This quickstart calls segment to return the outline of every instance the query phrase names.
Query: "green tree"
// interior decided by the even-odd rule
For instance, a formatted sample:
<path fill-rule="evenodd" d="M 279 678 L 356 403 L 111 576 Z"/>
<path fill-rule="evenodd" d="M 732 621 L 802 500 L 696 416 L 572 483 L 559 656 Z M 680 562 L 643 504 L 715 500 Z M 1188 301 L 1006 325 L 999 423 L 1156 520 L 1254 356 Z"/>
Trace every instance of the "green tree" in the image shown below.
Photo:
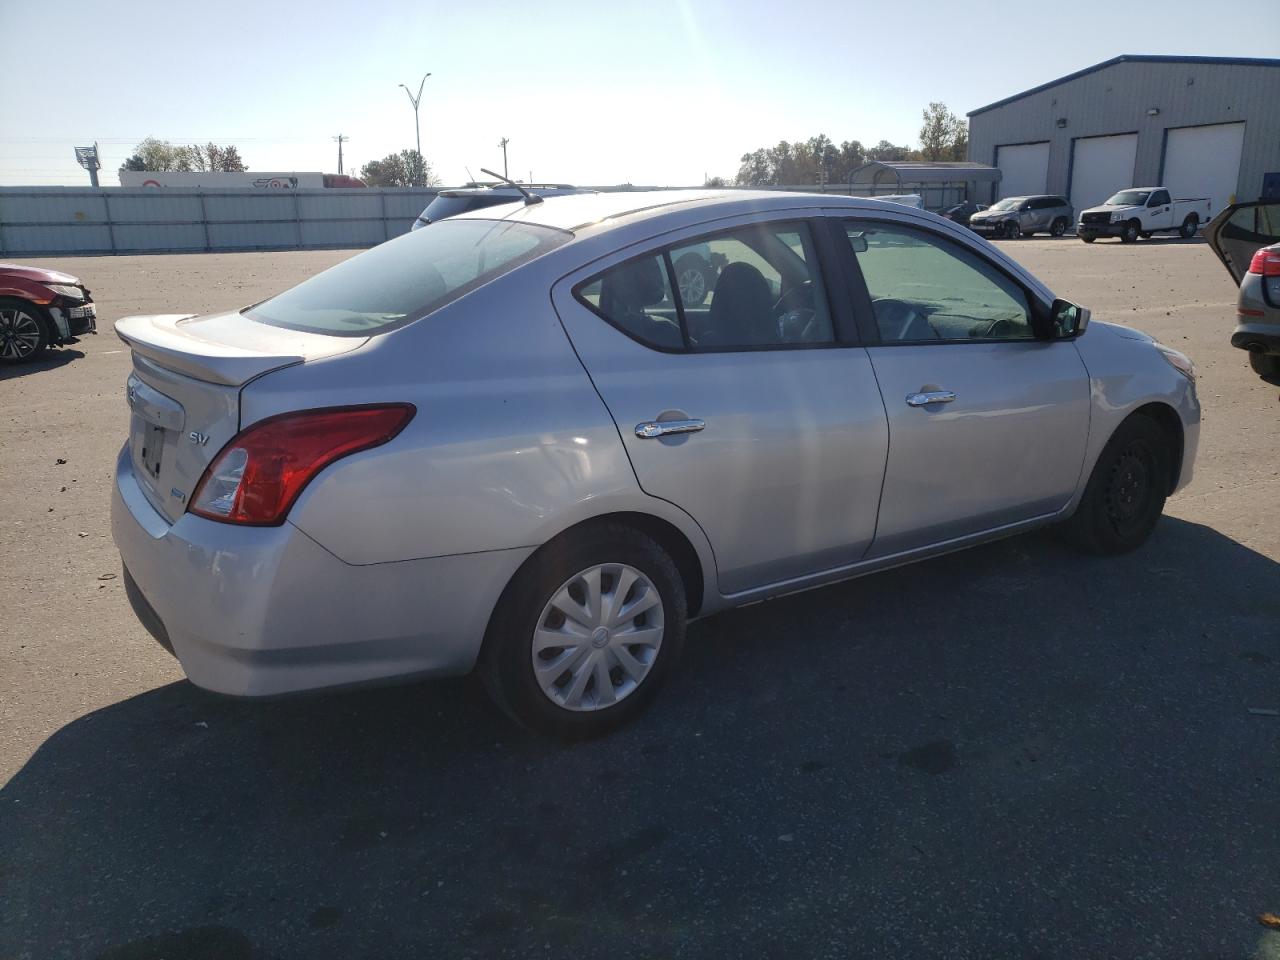
<path fill-rule="evenodd" d="M 704 188 L 719 189 L 727 187 L 728 183 L 725 178 L 718 176 L 713 176 L 705 179 L 703 184 Z"/>
<path fill-rule="evenodd" d="M 211 142 L 204 145 L 192 145 L 180 148 L 181 158 L 192 170 L 201 171 L 232 172 L 246 172 L 248 168 L 244 164 L 235 145 L 221 147 Z"/>
<path fill-rule="evenodd" d="M 126 159 L 120 169 L 135 171 L 181 172 L 198 171 L 243 172 L 247 169 L 235 145 L 221 147 L 212 143 L 204 145 L 176 146 L 168 141 L 147 137 L 135 147 L 135 154 Z"/>
<path fill-rule="evenodd" d="M 968 143 L 968 133 L 967 122 L 954 114 L 942 102 L 931 102 L 922 113 L 923 124 L 920 131 L 921 155 L 923 159 L 935 161 L 952 160 L 962 160 L 966 158 Z"/>
<path fill-rule="evenodd" d="M 415 150 L 406 149 L 397 154 L 390 154 L 382 159 L 369 162 L 361 169 L 361 177 L 369 187 L 437 186 L 440 182 L 427 161 Z"/>
<path fill-rule="evenodd" d="M 866 150 L 866 161 L 906 161 L 912 159 L 914 151 L 908 147 L 895 145 L 886 140 L 881 140 L 877 145 Z"/>

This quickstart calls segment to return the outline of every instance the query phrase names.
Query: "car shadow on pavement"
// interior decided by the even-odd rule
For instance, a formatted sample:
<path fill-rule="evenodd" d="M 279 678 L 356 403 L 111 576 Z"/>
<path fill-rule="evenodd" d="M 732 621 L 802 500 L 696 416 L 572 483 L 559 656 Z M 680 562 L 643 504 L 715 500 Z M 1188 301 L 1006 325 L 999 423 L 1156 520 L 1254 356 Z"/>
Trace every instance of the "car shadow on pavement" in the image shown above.
<path fill-rule="evenodd" d="M 35 360 L 22 363 L 0 365 L 0 381 L 9 380 L 40 373 L 63 366 L 77 359 L 83 358 L 85 355 L 81 350 L 67 347 L 62 347 L 57 349 L 48 350 L 44 355 Z"/>
<path fill-rule="evenodd" d="M 1118 559 L 1082 558 L 1047 535 L 1023 537 L 712 618 L 692 627 L 683 667 L 649 714 L 610 738 L 569 747 L 535 739 L 508 726 L 468 680 L 260 703 L 220 699 L 178 682 L 83 716 L 52 735 L 0 792 L 0 955 L 13 958 L 90 957 L 124 960 L 317 957 L 768 956 L 1247 956 L 1267 934 L 1254 917 L 1279 908 L 1280 833 L 1275 830 L 1280 718 L 1248 709 L 1280 707 L 1280 565 L 1206 527 L 1166 517 L 1146 548 Z"/>

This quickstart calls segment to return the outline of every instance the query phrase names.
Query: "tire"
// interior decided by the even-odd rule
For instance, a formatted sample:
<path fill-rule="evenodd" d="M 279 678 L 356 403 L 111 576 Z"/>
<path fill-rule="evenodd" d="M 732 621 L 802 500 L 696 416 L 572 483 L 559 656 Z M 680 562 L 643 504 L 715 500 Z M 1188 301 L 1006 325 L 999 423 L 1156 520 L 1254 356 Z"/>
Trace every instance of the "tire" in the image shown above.
<path fill-rule="evenodd" d="M 1179 229 L 1179 235 L 1185 239 L 1190 239 L 1194 237 L 1199 228 L 1199 221 L 1198 214 L 1192 213 L 1185 218 Z"/>
<path fill-rule="evenodd" d="M 1099 456 L 1076 511 L 1061 527 L 1065 538 L 1076 547 L 1093 554 L 1110 555 L 1132 551 L 1146 541 L 1158 522 L 1170 487 L 1171 453 L 1167 439 L 1159 424 L 1146 415 L 1134 414 L 1121 423 Z"/>
<path fill-rule="evenodd" d="M 1002 232 L 1003 239 L 1016 240 L 1021 237 L 1021 228 L 1017 221 L 1010 220 L 1005 222 Z"/>
<path fill-rule="evenodd" d="M 1060 237 L 1066 234 L 1068 226 L 1067 218 L 1059 217 L 1052 222 L 1050 232 L 1053 237 Z"/>
<path fill-rule="evenodd" d="M 47 323 L 41 310 L 24 300 L 13 298 L 0 298 L 0 364 L 16 364 L 30 362 L 40 357 L 49 345 L 50 339 Z"/>
<path fill-rule="evenodd" d="M 1079 235 L 1083 243 L 1090 244 L 1094 243 L 1097 238 L 1095 233 L 1086 232 Z"/>
<path fill-rule="evenodd" d="M 601 736 L 627 723 L 647 707 L 678 660 L 686 633 L 687 607 L 683 582 L 670 556 L 651 537 L 620 523 L 601 523 L 576 530 L 542 547 L 525 563 L 504 592 L 487 631 L 479 666 L 482 680 L 497 705 L 520 724 L 539 733 L 568 741 Z M 651 593 L 658 601 L 613 627 L 603 614 L 613 600 L 628 610 Z M 598 573 L 595 617 L 589 616 L 589 580 Z M 636 631 L 644 631 L 645 644 L 627 644 L 623 638 Z M 560 612 L 566 606 L 583 613 L 581 621 Z M 580 642 L 561 645 L 546 642 L 560 636 Z M 534 662 L 550 666 L 540 673 Z"/>
<path fill-rule="evenodd" d="M 682 301 L 686 305 L 699 305 L 704 302 L 714 282 L 709 265 L 698 255 L 690 253 L 681 257 L 675 265 L 677 281 Z"/>
<path fill-rule="evenodd" d="M 1144 240 L 1149 240 L 1154 235 L 1150 232 L 1145 231 L 1140 233 L 1140 237 Z"/>
<path fill-rule="evenodd" d="M 1140 225 L 1135 221 L 1130 221 L 1125 224 L 1120 238 L 1122 243 L 1132 243 L 1136 241 L 1140 235 Z"/>
<path fill-rule="evenodd" d="M 1257 351 L 1249 351 L 1249 358 L 1250 365 L 1253 371 L 1263 378 L 1280 378 L 1280 356 L 1267 354 Z"/>

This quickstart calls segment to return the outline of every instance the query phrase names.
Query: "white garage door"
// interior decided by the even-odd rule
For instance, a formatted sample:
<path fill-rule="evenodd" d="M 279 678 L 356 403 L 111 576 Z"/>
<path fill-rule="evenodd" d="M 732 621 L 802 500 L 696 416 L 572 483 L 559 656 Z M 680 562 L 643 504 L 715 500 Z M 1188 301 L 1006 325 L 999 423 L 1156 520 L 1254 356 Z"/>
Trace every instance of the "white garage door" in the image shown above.
<path fill-rule="evenodd" d="M 1133 183 L 1137 142 L 1137 134 L 1120 135 L 1077 139 L 1074 143 L 1071 173 L 1071 191 L 1070 200 L 1077 216 L 1083 210 L 1101 203 L 1120 189 L 1137 185 Z"/>
<path fill-rule="evenodd" d="M 1174 198 L 1210 197 L 1212 203 L 1211 211 L 1214 215 L 1231 202 L 1236 192 L 1243 147 L 1245 123 L 1237 123 L 1170 129 L 1167 133 L 1164 169 L 1164 182 Z"/>
<path fill-rule="evenodd" d="M 1049 155 L 1049 142 L 1040 143 L 997 146 L 996 165 L 1002 172 L 1002 178 L 998 185 L 998 197 L 1005 197 L 1044 194 L 1046 190 Z"/>

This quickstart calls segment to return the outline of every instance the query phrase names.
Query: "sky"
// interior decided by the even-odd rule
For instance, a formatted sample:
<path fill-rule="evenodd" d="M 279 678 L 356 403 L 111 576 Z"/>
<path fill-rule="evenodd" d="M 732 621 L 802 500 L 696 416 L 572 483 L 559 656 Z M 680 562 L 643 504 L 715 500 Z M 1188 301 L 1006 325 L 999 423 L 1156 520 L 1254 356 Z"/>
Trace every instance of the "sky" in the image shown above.
<path fill-rule="evenodd" d="M 117 185 L 116 169 L 147 135 L 180 143 L 235 143 L 251 171 L 337 171 L 337 134 L 346 134 L 345 170 L 414 145 L 414 114 L 401 83 L 414 89 L 429 70 L 420 105 L 422 152 L 445 184 L 463 183 L 482 166 L 502 170 L 501 137 L 507 137 L 511 176 L 585 184 L 693 185 L 715 175 L 733 178 L 742 153 L 823 133 L 832 139 L 916 144 L 924 106 L 940 100 L 959 114 L 1122 53 L 1280 57 L 1280 0 L 1235 0 L 1226 6 L 1191 0 L 913 2 L 704 0 L 441 4 L 428 2 L 155 2 L 151 0 L 0 0 L 0 37 L 28 38 L 30 55 L 0 78 L 0 185 L 85 185 L 89 175 L 75 163 L 73 147 L 98 142 L 102 155 L 101 184 Z"/>

